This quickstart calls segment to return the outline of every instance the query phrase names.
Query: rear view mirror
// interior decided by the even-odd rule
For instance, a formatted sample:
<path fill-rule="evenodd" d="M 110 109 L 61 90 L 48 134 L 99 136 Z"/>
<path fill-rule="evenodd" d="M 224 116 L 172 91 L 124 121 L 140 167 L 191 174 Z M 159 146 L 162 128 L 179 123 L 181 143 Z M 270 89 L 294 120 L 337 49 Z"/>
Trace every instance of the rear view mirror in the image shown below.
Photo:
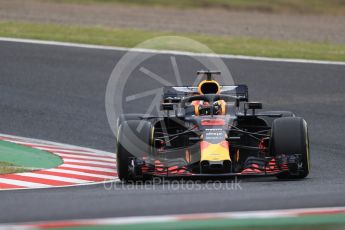
<path fill-rule="evenodd" d="M 161 106 L 161 110 L 168 110 L 169 111 L 174 110 L 174 104 L 172 103 L 162 103 Z"/>
<path fill-rule="evenodd" d="M 248 102 L 244 104 L 245 108 L 246 109 L 250 109 L 254 110 L 258 109 L 262 109 L 262 103 L 260 102 Z"/>
<path fill-rule="evenodd" d="M 255 116 L 255 110 L 258 109 L 262 109 L 262 103 L 260 102 L 248 102 L 244 104 L 244 114 L 247 115 L 247 110 L 249 110 L 247 109 L 252 110 L 252 115 Z"/>

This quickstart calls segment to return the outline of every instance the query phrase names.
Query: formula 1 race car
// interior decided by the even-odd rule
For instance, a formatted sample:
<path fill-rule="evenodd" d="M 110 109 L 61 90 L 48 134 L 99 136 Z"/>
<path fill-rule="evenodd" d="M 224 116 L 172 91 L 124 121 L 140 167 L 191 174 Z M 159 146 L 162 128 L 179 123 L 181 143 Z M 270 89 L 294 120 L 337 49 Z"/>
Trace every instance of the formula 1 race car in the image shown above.
<path fill-rule="evenodd" d="M 149 176 L 180 177 L 210 177 L 214 176 L 221 177 L 245 175 L 251 175 L 276 176 L 280 179 L 298 179 L 305 178 L 310 170 L 308 130 L 306 121 L 290 112 L 286 111 L 274 111 L 258 112 L 262 107 L 261 102 L 248 102 L 248 87 L 244 85 L 228 86 L 219 84 L 215 79 L 221 72 L 213 71 L 199 71 L 196 73 L 204 78 L 196 87 L 165 87 L 160 107 L 164 115 L 158 116 L 150 116 L 143 114 L 124 114 L 119 117 L 118 122 L 117 151 L 117 164 L 118 176 L 122 181 L 141 180 Z"/>

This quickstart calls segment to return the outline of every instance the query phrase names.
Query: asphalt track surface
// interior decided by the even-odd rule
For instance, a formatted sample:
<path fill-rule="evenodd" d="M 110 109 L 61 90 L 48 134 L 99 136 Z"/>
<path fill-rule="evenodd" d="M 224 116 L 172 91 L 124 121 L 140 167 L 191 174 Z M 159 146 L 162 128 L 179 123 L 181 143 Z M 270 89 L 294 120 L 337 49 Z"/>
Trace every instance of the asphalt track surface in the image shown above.
<path fill-rule="evenodd" d="M 344 142 L 345 136 L 345 65 L 335 65 L 288 63 L 228 59 L 223 61 L 230 67 L 236 83 L 245 83 L 249 85 L 251 99 L 263 101 L 266 109 L 281 109 L 293 111 L 307 120 L 310 130 L 310 136 L 312 171 L 307 179 L 299 181 L 279 181 L 274 178 L 261 178 L 242 179 L 240 185 L 242 189 L 232 190 L 230 181 L 214 188 L 204 185 L 188 189 L 159 185 L 142 188 L 121 188 L 120 184 L 109 191 L 102 185 L 49 189 L 13 191 L 0 191 L 0 222 L 15 222 L 83 218 L 90 218 L 206 212 L 238 211 L 331 206 L 345 206 L 345 146 Z M 115 151 L 115 140 L 107 121 L 104 102 L 106 85 L 113 68 L 124 52 L 116 51 L 4 42 L 0 42 L 0 133 L 43 139 L 94 148 L 107 151 Z M 147 61 L 145 67 L 167 79 L 174 75 L 169 63 L 170 55 L 158 55 Z M 200 65 L 183 56 L 175 56 L 185 83 L 192 81 Z M 133 73 L 140 84 L 131 84 L 127 92 L 131 93 L 152 87 L 152 82 L 143 80 L 139 73 Z M 129 106 L 129 110 L 134 111 L 134 107 Z"/>

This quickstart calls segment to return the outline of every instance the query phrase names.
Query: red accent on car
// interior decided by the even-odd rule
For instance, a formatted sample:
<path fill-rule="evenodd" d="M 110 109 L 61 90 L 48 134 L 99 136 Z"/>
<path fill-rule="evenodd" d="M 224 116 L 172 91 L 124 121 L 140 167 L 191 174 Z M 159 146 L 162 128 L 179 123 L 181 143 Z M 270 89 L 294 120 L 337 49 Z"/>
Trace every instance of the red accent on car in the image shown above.
<path fill-rule="evenodd" d="M 210 143 L 206 141 L 202 141 L 201 140 L 200 145 L 201 150 L 206 149 L 210 144 Z"/>
<path fill-rule="evenodd" d="M 225 121 L 221 119 L 205 119 L 201 121 L 201 124 L 204 126 L 221 126 L 225 125 Z"/>
<path fill-rule="evenodd" d="M 258 145 L 260 151 L 263 152 L 267 149 L 267 148 L 265 144 L 265 140 L 263 139 L 261 139 L 259 143 L 259 147 Z"/>
<path fill-rule="evenodd" d="M 229 147 L 229 142 L 227 141 L 223 141 L 219 143 L 221 144 L 220 145 L 225 148 L 228 149 Z"/>

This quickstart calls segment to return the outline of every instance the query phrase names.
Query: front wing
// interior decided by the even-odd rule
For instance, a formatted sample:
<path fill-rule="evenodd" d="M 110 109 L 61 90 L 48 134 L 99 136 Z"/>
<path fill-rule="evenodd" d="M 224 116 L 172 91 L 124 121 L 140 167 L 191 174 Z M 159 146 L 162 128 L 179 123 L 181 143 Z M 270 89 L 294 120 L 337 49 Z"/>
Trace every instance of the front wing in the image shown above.
<path fill-rule="evenodd" d="M 189 170 L 188 167 L 175 165 L 167 167 L 161 162 L 157 160 L 155 163 L 154 167 L 150 167 L 144 164 L 141 169 L 143 175 L 147 175 L 163 177 L 222 177 L 245 176 L 273 176 L 283 172 L 289 171 L 287 165 L 283 165 L 279 167 L 278 166 L 275 159 L 270 160 L 263 168 L 256 164 L 253 164 L 239 172 L 223 173 L 194 173 Z"/>

